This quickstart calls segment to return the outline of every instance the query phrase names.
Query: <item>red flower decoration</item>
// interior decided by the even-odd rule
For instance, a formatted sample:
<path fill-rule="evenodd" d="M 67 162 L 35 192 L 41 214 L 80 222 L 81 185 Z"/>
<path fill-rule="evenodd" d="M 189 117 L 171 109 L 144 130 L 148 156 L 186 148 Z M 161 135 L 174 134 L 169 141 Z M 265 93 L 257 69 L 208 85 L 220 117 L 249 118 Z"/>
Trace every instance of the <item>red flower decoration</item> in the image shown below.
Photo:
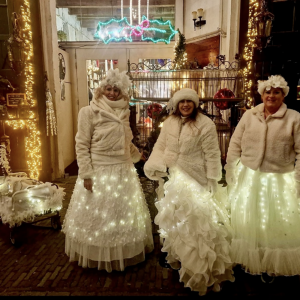
<path fill-rule="evenodd" d="M 155 119 L 159 115 L 162 110 L 162 106 L 161 105 L 157 103 L 153 103 L 153 104 L 148 106 L 147 110 L 147 114 L 150 118 Z"/>
<path fill-rule="evenodd" d="M 230 90 L 226 88 L 222 88 L 224 89 L 221 89 L 215 94 L 213 98 L 216 99 L 232 98 L 236 98 L 235 97 L 234 93 Z M 217 101 L 219 102 L 214 102 L 215 105 L 218 109 L 223 110 L 227 109 L 231 107 L 231 102 L 225 101 Z"/>

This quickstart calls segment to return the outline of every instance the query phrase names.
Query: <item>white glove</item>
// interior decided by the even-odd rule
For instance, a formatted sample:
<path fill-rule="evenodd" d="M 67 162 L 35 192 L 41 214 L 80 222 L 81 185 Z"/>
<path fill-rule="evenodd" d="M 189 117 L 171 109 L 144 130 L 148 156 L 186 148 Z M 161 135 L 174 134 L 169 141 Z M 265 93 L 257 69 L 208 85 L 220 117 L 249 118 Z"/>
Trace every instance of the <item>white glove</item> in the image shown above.
<path fill-rule="evenodd" d="M 236 184 L 236 176 L 234 172 L 234 170 L 226 170 L 225 178 L 226 178 L 227 185 L 232 185 Z"/>
<path fill-rule="evenodd" d="M 208 179 L 207 186 L 209 192 L 213 194 L 215 194 L 217 191 L 218 184 L 217 180 L 213 179 Z"/>

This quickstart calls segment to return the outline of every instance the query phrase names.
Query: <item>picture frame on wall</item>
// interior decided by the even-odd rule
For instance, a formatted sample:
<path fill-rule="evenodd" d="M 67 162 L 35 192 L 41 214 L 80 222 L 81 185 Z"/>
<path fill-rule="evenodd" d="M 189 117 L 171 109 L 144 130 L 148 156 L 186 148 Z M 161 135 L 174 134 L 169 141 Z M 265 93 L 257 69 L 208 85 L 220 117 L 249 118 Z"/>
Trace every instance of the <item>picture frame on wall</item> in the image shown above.
<path fill-rule="evenodd" d="M 7 106 L 10 107 L 18 107 L 19 104 L 27 104 L 26 94 L 24 93 L 8 93 L 6 94 Z"/>

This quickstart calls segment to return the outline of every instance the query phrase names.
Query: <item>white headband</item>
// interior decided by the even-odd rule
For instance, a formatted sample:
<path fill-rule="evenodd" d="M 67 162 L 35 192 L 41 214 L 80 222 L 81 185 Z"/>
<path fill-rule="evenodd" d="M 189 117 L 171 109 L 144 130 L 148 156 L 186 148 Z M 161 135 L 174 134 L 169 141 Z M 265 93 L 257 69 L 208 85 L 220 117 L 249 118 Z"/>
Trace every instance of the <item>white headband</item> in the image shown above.
<path fill-rule="evenodd" d="M 289 92 L 289 87 L 287 84 L 287 83 L 284 78 L 280 75 L 273 75 L 267 78 L 269 79 L 264 81 L 258 80 L 258 91 L 261 96 L 263 94 L 266 89 L 268 91 L 272 88 L 270 87 L 276 88 L 280 88 L 283 90 L 284 96 L 287 96 Z"/>
<path fill-rule="evenodd" d="M 174 93 L 176 94 L 170 99 L 167 105 L 167 110 L 168 110 L 170 115 L 175 112 L 178 104 L 181 100 L 189 100 L 194 101 L 196 109 L 199 105 L 199 97 L 195 90 L 188 88 L 184 88 Z"/>
<path fill-rule="evenodd" d="M 124 96 L 127 95 L 128 95 L 128 90 L 131 85 L 131 80 L 130 80 L 128 75 L 126 75 L 126 71 L 120 72 L 119 73 L 119 69 L 109 69 L 107 73 L 105 79 L 104 79 L 100 82 L 99 87 L 103 88 L 108 85 L 110 85 L 114 87 L 117 87 Z"/>

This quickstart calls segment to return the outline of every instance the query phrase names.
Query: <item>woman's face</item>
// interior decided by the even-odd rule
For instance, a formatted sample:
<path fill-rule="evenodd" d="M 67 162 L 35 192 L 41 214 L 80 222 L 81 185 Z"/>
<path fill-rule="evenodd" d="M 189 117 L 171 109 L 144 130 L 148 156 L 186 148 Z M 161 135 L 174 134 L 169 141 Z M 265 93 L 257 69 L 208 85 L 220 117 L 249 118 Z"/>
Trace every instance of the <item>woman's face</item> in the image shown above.
<path fill-rule="evenodd" d="M 179 103 L 179 110 L 181 114 L 183 117 L 187 117 L 191 115 L 195 107 L 195 105 L 193 101 L 189 100 L 181 100 Z"/>
<path fill-rule="evenodd" d="M 120 94 L 120 90 L 117 88 L 110 85 L 106 85 L 104 90 L 104 94 L 108 99 L 112 101 L 116 101 L 117 99 Z"/>
<path fill-rule="evenodd" d="M 275 112 L 279 109 L 282 104 L 284 100 L 284 96 L 283 92 L 281 88 L 275 88 L 271 87 L 271 88 L 268 92 L 266 89 L 261 97 L 266 109 L 270 111 L 271 112 Z"/>

